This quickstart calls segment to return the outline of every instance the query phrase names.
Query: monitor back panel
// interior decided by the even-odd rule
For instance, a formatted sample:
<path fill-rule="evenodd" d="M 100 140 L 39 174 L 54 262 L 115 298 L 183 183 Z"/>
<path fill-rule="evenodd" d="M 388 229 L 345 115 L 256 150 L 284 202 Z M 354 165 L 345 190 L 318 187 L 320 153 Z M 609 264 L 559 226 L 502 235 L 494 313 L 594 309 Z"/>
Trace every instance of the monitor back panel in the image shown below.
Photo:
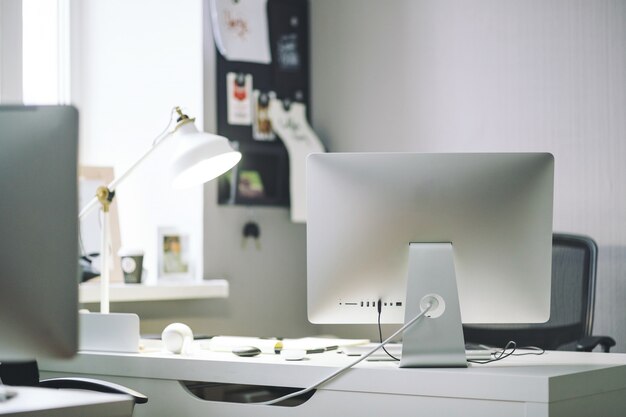
<path fill-rule="evenodd" d="M 78 114 L 72 106 L 0 106 L 0 359 L 24 358 L 42 356 L 67 356 L 75 353 L 77 344 L 78 274 L 78 227 L 77 178 Z"/>
<path fill-rule="evenodd" d="M 452 242 L 463 322 L 470 323 L 500 323 L 543 322 L 549 318 L 554 160 L 551 154 L 438 154 L 393 153 L 312 154 L 308 160 L 307 282 L 309 320 L 315 323 L 375 323 L 377 318 L 376 301 L 380 298 L 384 303 L 382 323 L 403 323 L 409 247 L 412 242 Z"/>

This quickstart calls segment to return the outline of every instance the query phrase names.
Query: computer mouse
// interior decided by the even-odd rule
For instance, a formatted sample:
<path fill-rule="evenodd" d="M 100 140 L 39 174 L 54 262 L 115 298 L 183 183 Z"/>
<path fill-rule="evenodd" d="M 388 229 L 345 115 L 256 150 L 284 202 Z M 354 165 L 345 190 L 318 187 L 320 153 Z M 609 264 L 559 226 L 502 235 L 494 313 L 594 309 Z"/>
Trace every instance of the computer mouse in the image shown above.
<path fill-rule="evenodd" d="M 232 349 L 232 353 L 238 356 L 243 357 L 253 357 L 258 355 L 262 352 L 259 348 L 251 346 L 239 346 L 241 347 L 236 347 Z"/>

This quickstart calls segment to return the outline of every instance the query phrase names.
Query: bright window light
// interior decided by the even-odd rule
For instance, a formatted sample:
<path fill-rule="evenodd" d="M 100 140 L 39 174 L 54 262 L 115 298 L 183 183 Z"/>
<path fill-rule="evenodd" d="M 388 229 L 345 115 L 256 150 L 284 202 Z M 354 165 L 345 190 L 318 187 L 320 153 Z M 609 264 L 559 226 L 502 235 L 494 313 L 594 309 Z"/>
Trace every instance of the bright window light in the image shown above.
<path fill-rule="evenodd" d="M 52 104 L 67 103 L 69 98 L 69 88 L 67 80 L 69 80 L 69 24 L 69 0 L 23 0 L 22 6 L 23 20 L 23 100 L 24 104 Z"/>

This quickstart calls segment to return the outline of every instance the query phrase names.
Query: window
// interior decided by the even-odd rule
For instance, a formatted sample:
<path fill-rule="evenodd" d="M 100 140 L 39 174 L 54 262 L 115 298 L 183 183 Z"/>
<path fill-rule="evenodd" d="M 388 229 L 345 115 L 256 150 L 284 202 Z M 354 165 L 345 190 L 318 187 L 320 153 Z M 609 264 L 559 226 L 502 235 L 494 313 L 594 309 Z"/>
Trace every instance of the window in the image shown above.
<path fill-rule="evenodd" d="M 11 64 L 10 71 L 5 71 L 2 75 L 2 85 L 11 87 L 12 91 L 7 96 L 9 102 L 21 101 L 25 104 L 56 104 L 69 102 L 69 0 L 11 0 L 10 5 L 2 10 L 8 15 L 2 19 L 13 19 L 21 14 L 22 18 L 21 25 L 16 24 L 4 29 L 2 34 L 5 38 L 3 56 Z M 21 48 L 21 64 L 19 60 L 20 54 L 12 54 L 10 46 Z M 21 89 L 16 87 L 21 85 Z"/>
<path fill-rule="evenodd" d="M 22 64 L 22 96 L 24 104 L 48 104 L 69 103 L 69 0 L 22 0 L 22 45 L 23 49 Z"/>

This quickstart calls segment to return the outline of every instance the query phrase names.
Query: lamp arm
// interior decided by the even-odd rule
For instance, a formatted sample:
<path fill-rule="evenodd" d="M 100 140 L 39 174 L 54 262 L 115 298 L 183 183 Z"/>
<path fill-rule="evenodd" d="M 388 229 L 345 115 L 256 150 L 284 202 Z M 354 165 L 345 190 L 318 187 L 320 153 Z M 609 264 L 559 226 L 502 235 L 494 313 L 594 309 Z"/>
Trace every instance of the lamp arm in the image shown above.
<path fill-rule="evenodd" d="M 162 136 L 155 139 L 154 144 L 119 177 L 115 179 L 105 187 L 111 192 L 115 191 L 118 185 L 125 180 L 128 175 L 132 172 L 156 149 L 167 139 L 173 135 L 174 131 L 171 131 L 166 133 Z M 100 202 L 97 196 L 91 199 L 81 210 L 79 214 L 79 219 L 83 218 L 90 213 L 98 206 L 99 208 Z"/>

